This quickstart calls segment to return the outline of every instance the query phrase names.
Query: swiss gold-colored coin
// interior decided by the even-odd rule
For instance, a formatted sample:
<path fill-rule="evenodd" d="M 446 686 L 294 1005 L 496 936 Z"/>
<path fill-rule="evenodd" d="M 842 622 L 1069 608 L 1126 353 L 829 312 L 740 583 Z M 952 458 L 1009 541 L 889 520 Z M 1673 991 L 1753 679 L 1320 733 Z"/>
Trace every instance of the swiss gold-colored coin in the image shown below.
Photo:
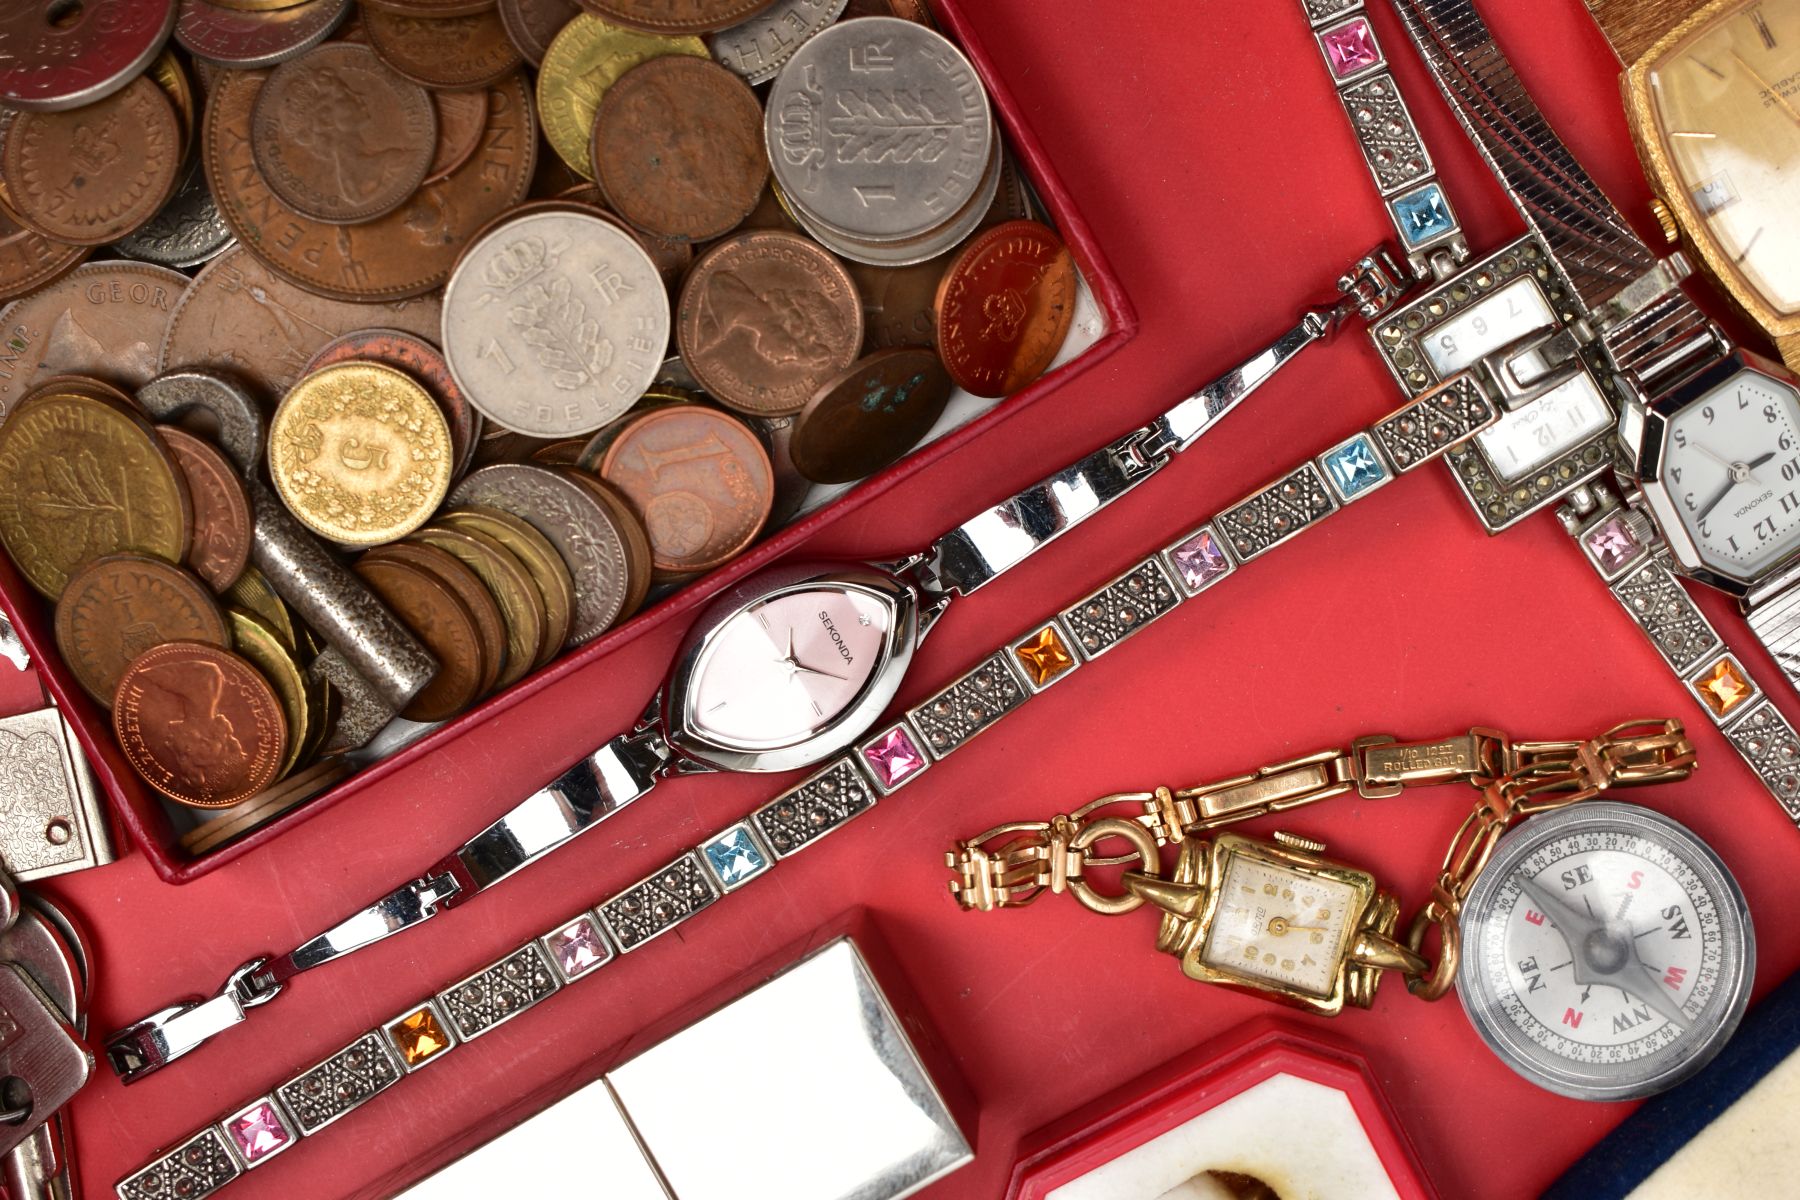
<path fill-rule="evenodd" d="M 572 630 L 575 599 L 572 576 L 567 565 L 550 541 L 524 520 L 502 510 L 470 505 L 448 510 L 440 515 L 439 523 L 451 528 L 489 536 L 517 558 L 526 569 L 542 600 L 545 623 L 542 641 L 533 665 L 534 669 L 544 666 L 557 655 L 567 642 Z"/>
<path fill-rule="evenodd" d="M 59 596 L 76 566 L 97 556 L 129 551 L 181 564 L 188 553 L 192 524 L 190 503 L 182 473 L 151 425 L 128 406 L 98 393 L 77 395 L 40 391 L 22 400 L 0 427 L 0 539 L 29 583 L 52 600 Z"/>
<path fill-rule="evenodd" d="M 537 84 L 539 114 L 546 140 L 568 167 L 586 180 L 595 178 L 591 157 L 593 128 L 599 104 L 607 89 L 630 69 L 652 59 L 672 54 L 711 59 L 703 40 L 693 36 L 664 36 L 620 27 L 583 12 L 570 21 L 552 41 L 544 57 Z"/>
<path fill-rule="evenodd" d="M 255 566 L 248 566 L 222 597 L 228 604 L 245 610 L 254 615 L 274 632 L 288 651 L 298 653 L 300 646 L 295 625 L 285 604 L 276 594 L 265 577 Z"/>
<path fill-rule="evenodd" d="M 442 502 L 450 483 L 455 456 L 448 424 L 429 394 L 409 377 L 394 369 L 370 363 L 348 363 L 320 370 L 297 383 L 277 408 L 269 432 L 269 472 L 283 500 L 299 521 L 321 536 L 344 546 L 370 546 L 397 540 L 422 525 Z"/>
<path fill-rule="evenodd" d="M 278 780 L 286 776 L 298 762 L 305 743 L 311 740 L 312 709 L 309 705 L 305 677 L 277 633 L 257 617 L 242 609 L 234 608 L 227 611 L 234 650 L 254 666 L 269 681 L 279 700 L 288 724 L 288 736 L 285 754 L 276 774 Z"/>
<path fill-rule="evenodd" d="M 534 666 L 542 645 L 545 621 L 542 597 L 523 565 L 493 537 L 470 530 L 459 530 L 446 525 L 427 525 L 410 539 L 446 552 L 473 571 L 497 601 L 502 614 L 507 640 L 504 662 L 494 686 L 503 689 L 523 678 Z"/>

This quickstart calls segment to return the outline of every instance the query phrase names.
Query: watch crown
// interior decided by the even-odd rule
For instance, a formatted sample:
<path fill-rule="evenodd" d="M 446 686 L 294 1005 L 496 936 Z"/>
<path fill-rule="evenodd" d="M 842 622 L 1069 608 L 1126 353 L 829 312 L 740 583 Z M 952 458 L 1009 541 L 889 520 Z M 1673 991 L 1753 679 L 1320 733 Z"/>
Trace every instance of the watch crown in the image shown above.
<path fill-rule="evenodd" d="M 1323 853 L 1326 847 L 1324 842 L 1281 831 L 1277 831 L 1272 835 L 1275 842 L 1285 847 L 1313 853 Z"/>
<path fill-rule="evenodd" d="M 1680 239 L 1679 227 L 1671 210 L 1661 198 L 1652 198 L 1649 204 L 1651 213 L 1658 223 L 1665 239 L 1671 245 L 1677 244 Z"/>

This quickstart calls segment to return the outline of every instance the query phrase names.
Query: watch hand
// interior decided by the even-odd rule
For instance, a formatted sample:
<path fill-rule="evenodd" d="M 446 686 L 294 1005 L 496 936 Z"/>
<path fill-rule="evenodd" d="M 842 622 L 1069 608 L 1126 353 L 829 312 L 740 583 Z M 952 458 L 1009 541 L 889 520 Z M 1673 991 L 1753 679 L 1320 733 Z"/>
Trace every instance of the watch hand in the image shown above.
<path fill-rule="evenodd" d="M 1729 478 L 1719 492 L 1705 505 L 1700 509 L 1696 516 L 1697 522 L 1704 522 L 1709 515 L 1726 499 L 1735 487 L 1737 482 L 1735 478 Z"/>
<path fill-rule="evenodd" d="M 786 650 L 783 659 L 791 665 L 798 665 L 795 658 L 794 642 L 795 634 L 793 627 L 790 625 L 787 631 L 787 639 Z"/>
<path fill-rule="evenodd" d="M 847 681 L 849 677 L 810 667 L 795 660 L 790 660 L 792 666 L 796 671 L 823 676 L 841 681 Z"/>
<path fill-rule="evenodd" d="M 1703 444 L 1696 441 L 1692 445 L 1694 449 L 1730 471 L 1734 470 L 1736 464 L 1713 451 Z"/>
<path fill-rule="evenodd" d="M 1761 483 L 1754 474 L 1755 469 L 1766 464 L 1776 457 L 1776 452 L 1767 452 L 1760 456 L 1743 464 L 1744 473 L 1747 478 L 1761 486 Z"/>
<path fill-rule="evenodd" d="M 1765 95 L 1771 98 L 1796 125 L 1800 125 L 1800 112 L 1784 97 L 1780 91 L 1770 85 L 1736 50 L 1731 50 L 1731 55 L 1738 65 L 1754 79 Z"/>

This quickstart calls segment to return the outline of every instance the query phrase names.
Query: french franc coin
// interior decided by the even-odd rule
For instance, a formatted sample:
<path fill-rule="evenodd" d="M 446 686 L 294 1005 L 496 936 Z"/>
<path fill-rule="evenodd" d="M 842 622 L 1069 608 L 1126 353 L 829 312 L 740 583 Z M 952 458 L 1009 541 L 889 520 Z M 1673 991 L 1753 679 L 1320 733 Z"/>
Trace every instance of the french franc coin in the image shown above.
<path fill-rule="evenodd" d="M 631 236 L 600 217 L 581 212 L 536 212 L 497 227 L 470 247 L 453 273 L 444 297 L 442 343 L 449 368 L 459 388 L 488 420 L 516 432 L 554 440 L 592 432 L 626 411 L 653 383 L 667 349 L 671 320 L 668 296 L 654 262 Z"/>

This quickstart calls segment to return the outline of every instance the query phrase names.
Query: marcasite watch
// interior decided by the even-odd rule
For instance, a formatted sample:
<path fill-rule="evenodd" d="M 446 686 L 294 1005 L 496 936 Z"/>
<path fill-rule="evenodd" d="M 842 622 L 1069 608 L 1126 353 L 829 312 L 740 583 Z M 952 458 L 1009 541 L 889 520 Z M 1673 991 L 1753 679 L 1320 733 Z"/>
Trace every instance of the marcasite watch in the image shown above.
<path fill-rule="evenodd" d="M 927 550 L 895 562 L 783 564 L 748 578 L 704 610 L 636 728 L 611 740 L 409 882 L 293 950 L 239 966 L 218 995 L 173 1005 L 110 1037 L 107 1060 L 127 1083 L 160 1069 L 275 998 L 293 976 L 363 948 L 469 900 L 643 797 L 668 776 L 719 771 L 777 772 L 830 763 L 732 831 L 738 841 L 710 843 L 606 906 L 607 935 L 621 952 L 634 950 L 768 867 L 843 824 L 960 746 L 1082 660 L 1091 659 L 1177 604 L 1175 585 L 1158 561 L 1119 585 L 1117 602 L 1085 601 L 1094 614 L 1068 636 L 1053 628 L 989 658 L 960 682 L 898 723 L 876 724 L 898 692 L 918 645 L 954 597 L 980 588 L 1158 472 L 1304 349 L 1327 338 L 1352 317 L 1378 318 L 1405 291 L 1405 277 L 1381 249 L 1338 278 L 1341 302 L 1309 311 L 1274 343 L 1168 412 L 950 531 Z"/>
<path fill-rule="evenodd" d="M 1627 68 L 1621 84 L 1632 135 L 1658 200 L 1652 204 L 1667 237 L 1690 248 L 1714 282 L 1777 343 L 1789 367 L 1800 371 L 1800 225 L 1791 209 L 1800 184 L 1800 0 L 1585 0 Z"/>

